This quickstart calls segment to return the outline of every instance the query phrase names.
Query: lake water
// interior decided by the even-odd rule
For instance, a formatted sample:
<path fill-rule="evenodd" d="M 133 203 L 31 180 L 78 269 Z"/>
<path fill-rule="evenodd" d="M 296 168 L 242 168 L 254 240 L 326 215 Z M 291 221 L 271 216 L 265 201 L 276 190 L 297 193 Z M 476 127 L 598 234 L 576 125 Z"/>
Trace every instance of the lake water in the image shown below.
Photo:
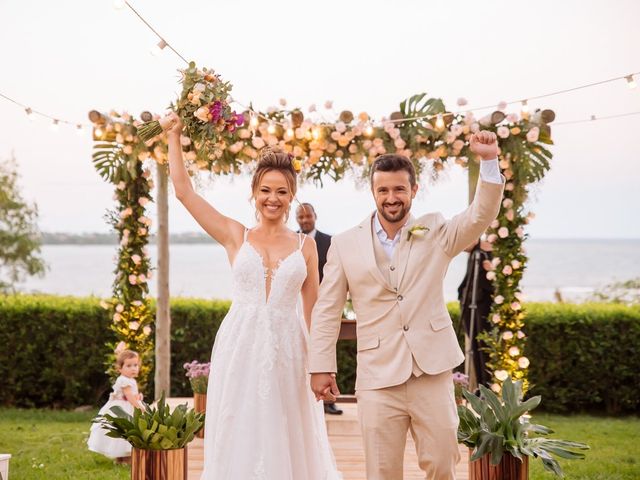
<path fill-rule="evenodd" d="M 553 300 L 555 290 L 559 290 L 565 299 L 578 301 L 586 298 L 596 289 L 614 281 L 631 279 L 640 277 L 640 240 L 530 240 L 526 244 L 530 262 L 523 280 L 523 289 L 527 300 L 536 301 Z M 44 278 L 31 278 L 20 286 L 20 290 L 79 296 L 93 295 L 105 297 L 110 295 L 116 246 L 107 245 L 45 245 L 42 249 L 43 257 L 50 268 Z M 229 264 L 223 248 L 214 244 L 175 244 L 170 247 L 170 281 L 171 295 L 206 298 L 229 298 L 231 290 Z M 457 287 L 463 277 L 466 266 L 467 254 L 463 253 L 454 259 L 445 280 L 445 297 L 447 301 L 457 299 Z M 156 245 L 149 245 L 149 251 L 154 263 L 156 256 Z M 150 284 L 151 295 L 156 295 L 155 277 Z"/>

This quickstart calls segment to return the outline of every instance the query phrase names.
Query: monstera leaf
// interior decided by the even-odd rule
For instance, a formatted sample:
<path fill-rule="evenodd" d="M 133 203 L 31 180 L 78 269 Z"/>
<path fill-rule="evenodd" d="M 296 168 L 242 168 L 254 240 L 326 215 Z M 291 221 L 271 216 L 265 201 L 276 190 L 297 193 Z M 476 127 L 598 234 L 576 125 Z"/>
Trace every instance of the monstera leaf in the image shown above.
<path fill-rule="evenodd" d="M 123 160 L 123 155 L 120 146 L 114 142 L 110 142 L 108 143 L 101 143 L 94 145 L 94 152 L 92 156 L 94 166 L 99 174 L 104 180 L 112 183 L 116 183 L 118 170 Z"/>
<path fill-rule="evenodd" d="M 425 98 L 428 93 L 421 93 L 412 96 L 400 103 L 400 112 L 404 118 L 425 117 L 423 116 L 435 115 L 439 113 L 444 113 L 446 110 L 444 103 L 441 99 L 431 98 Z"/>

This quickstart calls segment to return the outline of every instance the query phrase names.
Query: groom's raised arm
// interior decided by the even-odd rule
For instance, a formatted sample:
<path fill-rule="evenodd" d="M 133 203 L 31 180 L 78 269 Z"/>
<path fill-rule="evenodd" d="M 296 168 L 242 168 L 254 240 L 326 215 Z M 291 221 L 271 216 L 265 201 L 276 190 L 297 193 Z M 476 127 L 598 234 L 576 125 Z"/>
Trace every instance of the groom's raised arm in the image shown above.
<path fill-rule="evenodd" d="M 439 233 L 440 242 L 447 255 L 453 257 L 461 252 L 472 243 L 476 242 L 498 215 L 503 195 L 504 181 L 499 173 L 496 178 L 491 178 L 491 182 L 481 177 L 478 182 L 474 199 L 467 209 L 442 224 Z M 482 160 L 483 164 L 493 162 L 497 164 L 498 160 Z"/>
<path fill-rule="evenodd" d="M 474 199 L 467 209 L 450 220 L 441 223 L 438 232 L 441 245 L 446 253 L 451 257 L 455 256 L 477 240 L 497 216 L 499 212 L 503 194 L 505 180 L 500 171 L 497 157 L 498 153 L 497 137 L 493 132 L 482 131 L 471 136 L 470 143 L 471 151 L 483 158 L 480 162 L 480 175 L 475 194 Z"/>
<path fill-rule="evenodd" d="M 342 314 L 346 301 L 348 289 L 348 284 L 337 244 L 339 240 L 334 236 L 327 255 L 327 260 L 323 272 L 323 280 L 320 286 L 318 298 L 313 310 L 311 324 L 311 330 L 308 349 L 309 353 L 308 362 L 308 373 L 337 373 L 336 347 L 342 319 Z"/>

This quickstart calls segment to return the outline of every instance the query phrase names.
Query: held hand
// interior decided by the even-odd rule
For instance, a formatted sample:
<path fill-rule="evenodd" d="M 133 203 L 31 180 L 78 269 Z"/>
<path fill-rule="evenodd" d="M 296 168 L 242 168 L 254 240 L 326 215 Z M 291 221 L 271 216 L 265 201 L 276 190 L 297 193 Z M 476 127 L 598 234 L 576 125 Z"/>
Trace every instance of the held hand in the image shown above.
<path fill-rule="evenodd" d="M 179 116 L 175 112 L 171 112 L 167 115 L 158 121 L 162 128 L 167 134 L 170 137 L 175 136 L 179 137 L 183 129 L 183 125 Z"/>
<path fill-rule="evenodd" d="M 325 373 L 313 373 L 310 380 L 311 388 L 317 400 L 335 401 L 336 397 L 340 394 L 335 378 L 335 374 Z"/>
<path fill-rule="evenodd" d="M 498 146 L 496 134 L 488 131 L 480 131 L 480 132 L 473 134 L 470 139 L 470 148 L 472 152 L 481 156 L 483 160 L 491 160 L 498 157 Z"/>

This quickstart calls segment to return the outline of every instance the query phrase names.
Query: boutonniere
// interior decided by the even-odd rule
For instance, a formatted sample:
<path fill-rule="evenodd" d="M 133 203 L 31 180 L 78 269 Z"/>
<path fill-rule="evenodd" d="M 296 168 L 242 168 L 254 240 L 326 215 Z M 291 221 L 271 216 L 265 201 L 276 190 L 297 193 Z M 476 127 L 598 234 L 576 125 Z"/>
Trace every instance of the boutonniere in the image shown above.
<path fill-rule="evenodd" d="M 425 235 L 429 230 L 429 228 L 423 225 L 413 225 L 408 231 L 407 238 L 408 242 L 413 237 L 423 238 Z"/>

